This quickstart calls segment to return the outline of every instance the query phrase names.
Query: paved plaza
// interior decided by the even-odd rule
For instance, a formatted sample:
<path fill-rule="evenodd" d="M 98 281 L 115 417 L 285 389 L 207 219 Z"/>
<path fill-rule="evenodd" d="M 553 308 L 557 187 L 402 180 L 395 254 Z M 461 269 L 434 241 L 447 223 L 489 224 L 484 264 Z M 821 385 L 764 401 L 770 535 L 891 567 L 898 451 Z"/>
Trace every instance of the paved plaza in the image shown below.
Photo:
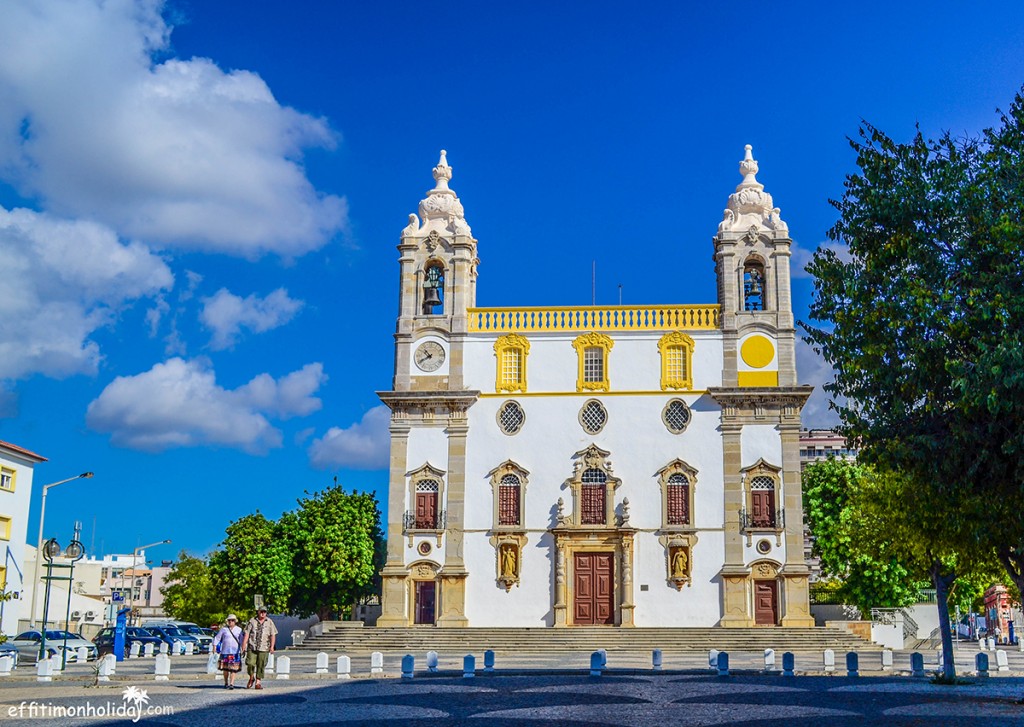
<path fill-rule="evenodd" d="M 37 683 L 30 667 L 0 681 L 0 723 L 7 725 L 110 725 L 137 722 L 152 727 L 193 726 L 267 727 L 275 725 L 435 725 L 490 724 L 520 727 L 563 725 L 828 725 L 1024 725 L 1024 674 L 1016 657 L 1010 672 L 983 679 L 967 677 L 969 684 L 946 687 L 906 675 L 910 653 L 897 652 L 892 674 L 865 662 L 878 654 L 862 655 L 862 677 L 844 676 L 842 655 L 837 655 L 837 675 L 822 675 L 819 654 L 797 654 L 797 677 L 761 673 L 763 654 L 732 654 L 732 676 L 720 677 L 710 674 L 704 654 L 665 655 L 666 672 L 652 672 L 648 654 L 609 654 L 609 669 L 601 677 L 588 676 L 589 654 L 523 657 L 499 659 L 498 671 L 468 679 L 461 677 L 461 658 L 441 656 L 439 674 L 427 674 L 419 654 L 415 679 L 400 679 L 399 655 L 386 655 L 384 673 L 371 677 L 369 657 L 352 659 L 352 679 L 340 680 L 333 674 L 315 675 L 315 654 L 292 651 L 292 676 L 285 681 L 268 674 L 265 690 L 224 690 L 219 676 L 207 674 L 205 656 L 175 658 L 170 682 L 154 682 L 151 659 L 122 662 L 111 682 L 95 686 L 92 665 L 73 665 L 52 683 Z M 961 672 L 967 673 L 968 653 L 961 653 Z M 82 716 L 64 716 L 65 710 L 78 711 Z"/>
<path fill-rule="evenodd" d="M 932 685 L 928 680 L 899 677 L 783 677 L 742 674 L 728 677 L 683 673 L 604 675 L 537 674 L 529 675 L 481 675 L 471 680 L 456 676 L 369 679 L 268 681 L 265 691 L 226 690 L 207 680 L 134 684 L 144 690 L 140 723 L 153 727 L 192 726 L 259 727 L 279 725 L 439 725 L 490 724 L 523 727 L 562 725 L 723 725 L 742 724 L 839 727 L 845 725 L 1024 725 L 1024 707 L 1016 702 L 1024 690 L 1024 679 L 1019 677 L 982 679 L 971 685 L 952 687 Z M 94 687 L 65 682 L 46 684 L 6 682 L 0 688 L 4 725 L 106 725 L 130 723 L 134 715 L 115 717 L 53 717 L 53 707 L 76 708 L 133 704 L 125 698 L 126 682 Z M 35 717 L 28 711 L 35 702 Z"/>

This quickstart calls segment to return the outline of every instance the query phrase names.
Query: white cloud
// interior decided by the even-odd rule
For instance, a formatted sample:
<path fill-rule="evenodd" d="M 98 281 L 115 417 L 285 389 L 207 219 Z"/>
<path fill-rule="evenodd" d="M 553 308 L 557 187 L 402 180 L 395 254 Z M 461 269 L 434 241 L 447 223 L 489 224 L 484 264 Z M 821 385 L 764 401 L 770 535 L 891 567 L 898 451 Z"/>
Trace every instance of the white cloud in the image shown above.
<path fill-rule="evenodd" d="M 9 211 L 0 206 L 0 366 L 0 379 L 17 379 L 36 373 L 57 377 L 96 372 L 101 356 L 98 345 L 89 338 L 96 330 L 112 321 L 115 312 L 129 300 L 156 294 L 173 286 L 173 275 L 165 262 L 138 243 L 123 244 L 110 229 L 94 222 L 70 221 L 23 209 Z"/>
<path fill-rule="evenodd" d="M 379 405 L 366 412 L 361 421 L 343 429 L 333 426 L 321 439 L 315 439 L 308 450 L 311 464 L 318 469 L 339 468 L 346 468 L 367 470 L 386 469 L 388 465 L 390 440 L 389 428 L 390 418 L 390 411 L 385 405 Z"/>
<path fill-rule="evenodd" d="M 205 361 L 174 358 L 138 375 L 116 377 L 88 407 L 87 424 L 92 430 L 110 433 L 113 445 L 156 453 L 173 447 L 224 446 L 258 454 L 282 445 L 282 433 L 268 421 L 268 416 L 285 417 L 308 414 L 321 408 L 322 402 L 313 396 L 326 378 L 319 363 L 311 364 L 276 381 L 267 374 L 262 374 L 238 389 L 228 390 L 217 385 L 214 372 Z"/>
<path fill-rule="evenodd" d="M 830 249 L 836 252 L 840 259 L 847 263 L 851 259 L 848 246 L 842 243 L 825 240 L 814 250 L 809 250 L 794 242 L 791 247 L 791 277 L 797 279 L 808 279 L 812 277 L 805 267 L 810 263 L 817 249 Z"/>
<path fill-rule="evenodd" d="M 223 71 L 207 58 L 171 59 L 155 64 L 154 54 L 167 54 L 171 29 L 162 18 L 160 0 L 5 0 L 0 6 L 0 172 L 25 195 L 36 196 L 51 213 L 100 220 L 124 236 L 163 246 L 215 251 L 252 258 L 269 252 L 292 258 L 320 247 L 346 226 L 347 206 L 343 198 L 318 193 L 306 177 L 301 162 L 305 148 L 332 148 L 337 138 L 325 121 L 280 105 L 259 75 L 245 70 Z"/>
<path fill-rule="evenodd" d="M 262 299 L 253 294 L 244 299 L 231 293 L 225 288 L 221 288 L 214 296 L 202 299 L 204 306 L 200 314 L 201 321 L 214 332 L 210 345 L 215 350 L 230 348 L 236 343 L 243 327 L 257 333 L 263 332 L 283 325 L 290 321 L 304 305 L 303 301 L 291 299 L 284 288 L 277 289 Z"/>
<path fill-rule="evenodd" d="M 796 346 L 796 361 L 799 384 L 810 384 L 816 387 L 802 411 L 802 425 L 807 428 L 831 428 L 839 423 L 838 414 L 829 408 L 830 394 L 823 389 L 823 385 L 834 380 L 834 371 L 830 364 L 814 351 L 810 344 L 798 335 Z"/>

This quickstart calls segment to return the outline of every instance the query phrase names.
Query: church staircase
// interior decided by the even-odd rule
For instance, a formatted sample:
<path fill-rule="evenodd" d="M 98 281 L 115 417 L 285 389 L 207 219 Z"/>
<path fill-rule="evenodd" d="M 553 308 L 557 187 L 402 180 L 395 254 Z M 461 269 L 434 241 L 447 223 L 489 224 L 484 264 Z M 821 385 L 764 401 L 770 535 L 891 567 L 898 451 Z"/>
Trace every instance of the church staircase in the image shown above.
<path fill-rule="evenodd" d="M 378 651 L 387 654 L 422 653 L 431 650 L 446 653 L 481 653 L 489 648 L 499 655 L 534 655 L 588 653 L 602 647 L 610 653 L 648 653 L 659 648 L 666 654 L 709 651 L 760 652 L 770 647 L 780 654 L 787 651 L 820 653 L 829 647 L 839 655 L 849 651 L 878 652 L 882 647 L 843 630 L 835 628 L 621 628 L 595 627 L 547 628 L 445 628 L 423 627 L 395 628 L 358 627 L 348 622 L 325 622 L 322 635 L 308 637 L 297 649 L 341 653 L 356 656 Z"/>

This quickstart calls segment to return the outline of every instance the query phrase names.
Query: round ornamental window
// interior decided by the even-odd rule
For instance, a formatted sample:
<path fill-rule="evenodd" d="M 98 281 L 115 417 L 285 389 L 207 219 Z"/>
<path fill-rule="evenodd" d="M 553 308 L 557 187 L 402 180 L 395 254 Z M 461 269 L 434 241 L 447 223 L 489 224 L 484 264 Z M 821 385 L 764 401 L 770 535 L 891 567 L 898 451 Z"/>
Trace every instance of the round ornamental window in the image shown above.
<path fill-rule="evenodd" d="M 580 411 L 579 416 L 579 421 L 584 430 L 591 434 L 597 434 L 602 430 L 607 422 L 608 417 L 606 409 L 599 401 L 593 399 L 586 402 Z"/>
<path fill-rule="evenodd" d="M 500 429 L 506 434 L 511 436 L 518 433 L 521 429 L 525 421 L 525 413 L 521 406 L 515 401 L 506 401 L 499 409 L 497 415 L 497 419 Z"/>
<path fill-rule="evenodd" d="M 691 419 L 691 412 L 688 406 L 682 400 L 676 399 L 672 399 L 665 407 L 662 414 L 663 421 L 669 431 L 675 434 L 682 433 L 688 425 Z"/>
<path fill-rule="evenodd" d="M 760 539 L 756 545 L 756 549 L 759 554 L 766 555 L 771 551 L 772 547 L 770 542 L 766 539 Z"/>

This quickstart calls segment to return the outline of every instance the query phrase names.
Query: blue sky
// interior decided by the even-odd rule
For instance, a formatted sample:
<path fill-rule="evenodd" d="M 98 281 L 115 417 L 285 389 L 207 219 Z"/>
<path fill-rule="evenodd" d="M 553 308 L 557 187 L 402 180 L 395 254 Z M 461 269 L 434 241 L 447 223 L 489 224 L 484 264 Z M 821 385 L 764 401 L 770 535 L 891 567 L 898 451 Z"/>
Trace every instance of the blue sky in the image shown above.
<path fill-rule="evenodd" d="M 1024 83 L 1024 25 L 1017 3 L 820 3 L 424 3 L 69 0 L 6 0 L 0 11 L 0 437 L 50 458 L 36 470 L 38 485 L 92 469 L 97 475 L 50 491 L 45 530 L 65 541 L 77 518 L 89 548 L 110 553 L 170 537 L 175 544 L 148 553 L 154 559 L 217 545 L 228 522 L 257 508 L 274 518 L 300 496 L 333 483 L 386 495 L 386 415 L 373 392 L 391 386 L 399 232 L 433 182 L 430 171 L 444 147 L 481 254 L 478 303 L 485 306 L 590 304 L 592 260 L 597 263 L 597 302 L 634 304 L 715 302 L 711 242 L 747 143 L 753 144 L 762 180 L 788 223 L 802 260 L 824 241 L 854 157 L 846 142 L 864 118 L 903 140 L 920 124 L 925 133 L 979 133 Z M 828 370 L 803 349 L 800 380 L 820 385 Z M 796 315 L 805 317 L 812 281 L 794 280 Z M 820 397 L 809 408 L 805 424 L 829 423 Z M 36 493 L 29 533 L 39 527 Z"/>

